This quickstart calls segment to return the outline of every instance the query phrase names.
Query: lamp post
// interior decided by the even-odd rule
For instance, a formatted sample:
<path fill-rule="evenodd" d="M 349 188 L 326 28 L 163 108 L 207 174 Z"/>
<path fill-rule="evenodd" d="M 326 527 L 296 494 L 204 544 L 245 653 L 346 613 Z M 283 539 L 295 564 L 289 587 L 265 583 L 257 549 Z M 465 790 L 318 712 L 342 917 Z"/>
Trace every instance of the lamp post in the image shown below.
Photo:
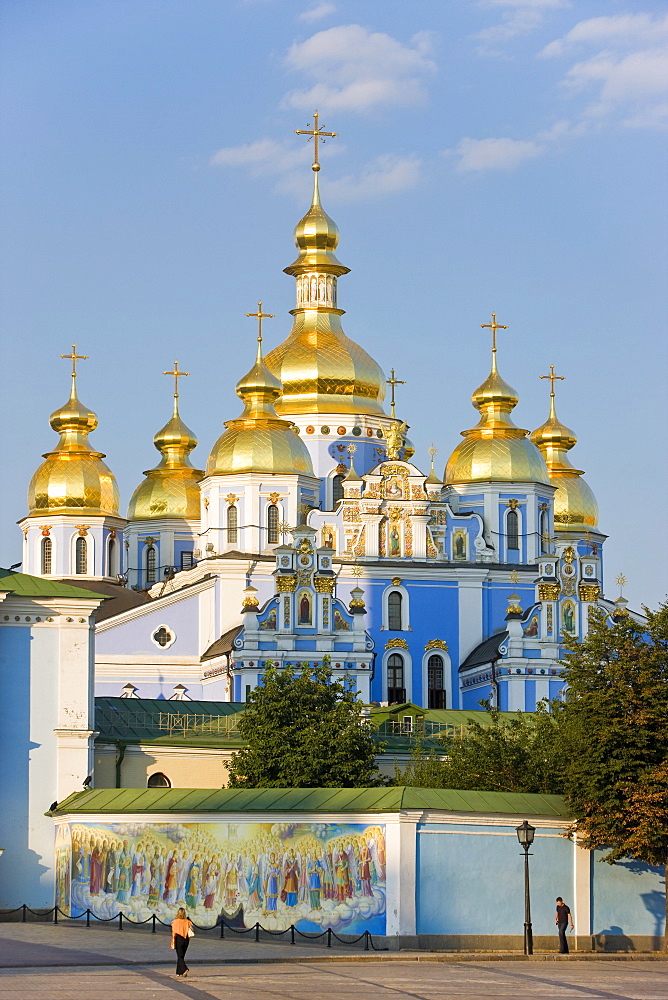
<path fill-rule="evenodd" d="M 535 828 L 525 819 L 521 825 L 516 828 L 518 840 L 524 851 L 525 893 L 524 947 L 524 955 L 533 955 L 533 940 L 530 907 L 529 874 L 529 849 L 533 843 L 535 832 Z"/>

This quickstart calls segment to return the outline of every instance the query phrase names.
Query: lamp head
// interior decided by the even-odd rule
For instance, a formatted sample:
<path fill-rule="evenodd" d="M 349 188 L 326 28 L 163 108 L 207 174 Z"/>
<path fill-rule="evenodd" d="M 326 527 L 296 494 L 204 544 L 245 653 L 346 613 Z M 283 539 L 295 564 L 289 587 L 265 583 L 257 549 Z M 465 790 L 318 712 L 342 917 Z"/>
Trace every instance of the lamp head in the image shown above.
<path fill-rule="evenodd" d="M 521 846 L 528 849 L 533 843 L 535 832 L 535 828 L 529 824 L 527 820 L 525 819 L 522 824 L 517 827 L 516 830 L 518 840 Z"/>

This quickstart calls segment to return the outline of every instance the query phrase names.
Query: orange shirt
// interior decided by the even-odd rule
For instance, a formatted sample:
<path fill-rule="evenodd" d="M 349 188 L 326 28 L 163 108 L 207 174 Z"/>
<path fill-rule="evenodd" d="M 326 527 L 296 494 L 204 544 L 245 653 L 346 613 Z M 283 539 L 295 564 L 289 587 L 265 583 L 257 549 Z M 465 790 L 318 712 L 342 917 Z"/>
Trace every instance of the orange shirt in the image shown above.
<path fill-rule="evenodd" d="M 175 918 L 171 923 L 172 935 L 179 935 L 186 938 L 188 935 L 188 931 L 191 925 L 191 921 L 188 919 L 183 919 Z"/>

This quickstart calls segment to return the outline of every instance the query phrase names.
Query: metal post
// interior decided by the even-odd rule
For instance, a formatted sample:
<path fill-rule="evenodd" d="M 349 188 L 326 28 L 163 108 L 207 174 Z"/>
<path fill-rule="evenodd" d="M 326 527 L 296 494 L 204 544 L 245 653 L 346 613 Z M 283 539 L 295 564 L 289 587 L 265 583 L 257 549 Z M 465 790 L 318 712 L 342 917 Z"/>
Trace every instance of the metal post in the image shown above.
<path fill-rule="evenodd" d="M 57 904 L 54 908 L 54 914 L 53 923 L 56 924 L 58 923 L 58 907 Z"/>
<path fill-rule="evenodd" d="M 260 931 L 260 926 L 259 922 L 256 922 L 255 927 L 255 940 L 257 943 L 260 939 L 259 935 Z"/>
<path fill-rule="evenodd" d="M 295 943 L 295 927 L 293 923 L 290 928 L 291 936 L 291 944 L 294 945 Z"/>
<path fill-rule="evenodd" d="M 327 948 L 331 948 L 332 931 L 330 927 L 327 930 Z"/>
<path fill-rule="evenodd" d="M 22 922 L 26 922 L 27 920 L 27 904 L 22 904 Z"/>
<path fill-rule="evenodd" d="M 525 910 L 524 933 L 524 955 L 533 955 L 533 940 L 530 906 L 529 862 L 528 860 L 529 856 L 528 845 L 524 846 L 525 856 Z"/>
<path fill-rule="evenodd" d="M 86 911 L 86 926 L 90 928 L 90 922 L 91 912 L 89 907 Z"/>
<path fill-rule="evenodd" d="M 370 934 L 371 933 L 367 931 L 369 930 L 365 931 L 365 942 L 364 949 L 365 951 L 369 951 Z"/>
<path fill-rule="evenodd" d="M 156 916 L 154 913 L 152 916 L 152 933 L 156 934 Z"/>
<path fill-rule="evenodd" d="M 224 923 L 224 919 L 221 919 L 220 928 L 220 938 L 224 940 L 224 928 L 225 924 Z"/>
<path fill-rule="evenodd" d="M 123 931 L 123 912 L 119 910 L 119 931 Z"/>

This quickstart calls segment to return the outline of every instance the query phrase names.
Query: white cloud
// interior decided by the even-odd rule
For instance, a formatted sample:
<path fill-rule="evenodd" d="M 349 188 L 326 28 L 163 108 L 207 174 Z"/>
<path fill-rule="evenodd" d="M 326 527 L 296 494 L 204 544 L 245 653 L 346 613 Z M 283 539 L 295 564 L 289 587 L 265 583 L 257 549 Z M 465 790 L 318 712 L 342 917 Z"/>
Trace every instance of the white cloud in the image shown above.
<path fill-rule="evenodd" d="M 305 145 L 293 146 L 288 141 L 280 142 L 270 139 L 261 139 L 253 142 L 220 149 L 209 158 L 211 166 L 232 168 L 239 167 L 248 169 L 252 176 L 274 176 L 276 180 L 275 190 L 294 195 L 303 201 L 308 184 L 306 168 L 312 158 L 312 147 Z M 326 183 L 326 196 L 328 203 L 358 201 L 371 198 L 381 198 L 415 186 L 419 180 L 421 163 L 415 156 L 388 153 L 379 156 L 356 174 L 350 174 L 337 179 L 328 176 Z M 345 152 L 344 145 L 328 148 L 328 160 Z"/>
<path fill-rule="evenodd" d="M 545 58 L 555 58 L 570 54 L 574 50 L 592 48 L 596 51 L 572 65 L 566 72 L 561 82 L 562 91 L 572 96 L 579 94 L 591 95 L 591 101 L 582 112 L 582 120 L 601 122 L 611 118 L 626 126 L 656 128 L 666 123 L 665 105 L 668 100 L 668 15 L 656 17 L 646 12 L 593 18 L 579 22 L 565 35 L 546 46 L 540 54 Z"/>
<path fill-rule="evenodd" d="M 535 140 L 519 140 L 503 137 L 492 137 L 481 139 L 464 137 L 453 150 L 446 151 L 446 155 L 453 155 L 457 158 L 456 169 L 460 172 L 481 172 L 493 170 L 513 170 L 526 161 L 534 158 L 542 153 L 546 147 Z"/>
<path fill-rule="evenodd" d="M 298 20 L 308 22 L 316 21 L 324 18 L 334 13 L 337 10 L 335 4 L 323 0 L 323 2 L 317 2 L 312 6 L 308 8 L 298 15 Z"/>
<path fill-rule="evenodd" d="M 420 103 L 427 97 L 423 79 L 437 69 L 431 57 L 431 37 L 426 31 L 413 35 L 410 45 L 405 45 L 386 33 L 374 32 L 355 23 L 320 31 L 303 42 L 292 44 L 285 60 L 289 69 L 317 80 L 310 88 L 293 90 L 283 97 L 282 106 L 286 108 L 341 110 L 367 112 L 382 105 L 408 106 Z"/>
<path fill-rule="evenodd" d="M 668 40 L 668 15 L 662 18 L 654 18 L 651 14 L 640 13 L 629 15 L 617 15 L 592 18 L 579 22 L 565 35 L 547 45 L 540 54 L 545 57 L 561 56 L 578 45 L 587 44 L 591 45 L 636 46 L 640 44 L 656 45 L 663 39 Z"/>
<path fill-rule="evenodd" d="M 481 6 L 488 8 L 503 8 L 502 21 L 483 29 L 475 35 L 476 39 L 482 43 L 482 52 L 488 52 L 493 47 L 519 36 L 528 34 L 540 27 L 548 13 L 556 9 L 570 7 L 570 0 L 481 0 Z"/>

